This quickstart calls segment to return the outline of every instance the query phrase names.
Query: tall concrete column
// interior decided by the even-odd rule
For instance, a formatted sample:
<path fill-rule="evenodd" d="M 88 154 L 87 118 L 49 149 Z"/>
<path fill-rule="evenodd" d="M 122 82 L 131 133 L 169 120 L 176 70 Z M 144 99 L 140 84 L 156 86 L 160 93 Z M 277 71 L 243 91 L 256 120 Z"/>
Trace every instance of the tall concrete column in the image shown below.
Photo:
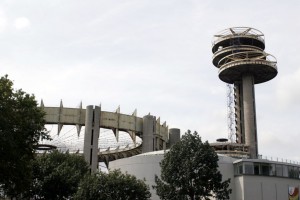
<path fill-rule="evenodd" d="M 256 120 L 255 106 L 254 87 L 254 82 L 253 75 L 245 74 L 242 78 L 243 96 L 244 118 L 243 123 L 244 123 L 245 143 L 247 145 L 249 145 L 250 158 L 256 158 L 258 153 L 257 145 L 257 141 Z"/>
<path fill-rule="evenodd" d="M 98 143 L 100 127 L 100 120 L 101 108 L 95 105 L 95 109 L 92 105 L 90 105 L 86 107 L 85 132 L 84 139 L 84 157 L 86 161 L 89 165 L 91 170 L 91 172 L 96 172 L 98 169 Z"/>
<path fill-rule="evenodd" d="M 142 151 L 143 153 L 150 152 L 155 150 L 156 141 L 155 141 L 156 123 L 156 117 L 151 115 L 147 115 L 143 117 L 143 135 L 142 140 L 143 138 L 142 147 Z"/>
<path fill-rule="evenodd" d="M 176 128 L 173 128 L 169 129 L 169 146 L 170 148 L 175 144 L 180 141 L 180 129 Z"/>

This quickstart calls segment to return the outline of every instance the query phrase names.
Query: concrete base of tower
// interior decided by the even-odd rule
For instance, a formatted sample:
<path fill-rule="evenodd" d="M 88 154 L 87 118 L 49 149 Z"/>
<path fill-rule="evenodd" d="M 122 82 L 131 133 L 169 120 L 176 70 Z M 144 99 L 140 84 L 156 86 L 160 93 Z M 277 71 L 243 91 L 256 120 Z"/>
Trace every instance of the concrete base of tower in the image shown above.
<path fill-rule="evenodd" d="M 256 117 L 255 106 L 254 85 L 254 79 L 252 74 L 244 74 L 242 77 L 242 95 L 243 117 L 243 126 L 245 138 L 245 144 L 249 146 L 250 158 L 257 158 L 257 138 Z"/>

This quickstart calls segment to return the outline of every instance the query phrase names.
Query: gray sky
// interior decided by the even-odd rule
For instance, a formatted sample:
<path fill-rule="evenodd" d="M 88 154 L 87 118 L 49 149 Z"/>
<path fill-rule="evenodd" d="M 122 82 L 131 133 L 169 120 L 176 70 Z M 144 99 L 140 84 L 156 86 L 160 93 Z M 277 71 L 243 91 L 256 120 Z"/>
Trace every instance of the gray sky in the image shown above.
<path fill-rule="evenodd" d="M 300 22 L 300 1 L 295 0 L 285 1 L 265 1 L 259 0 L 245 1 L 237 0 L 227 1 L 205 0 L 106 0 L 42 0 L 1 0 L 0 5 L 0 76 L 8 74 L 10 79 L 14 80 L 15 87 L 34 94 L 39 102 L 42 98 L 46 106 L 58 106 L 61 98 L 65 107 L 77 107 L 82 100 L 83 106 L 102 104 L 102 110 L 113 111 L 120 105 L 122 113 L 130 114 L 137 108 L 139 117 L 150 113 L 166 121 L 170 128 L 179 128 L 184 132 L 189 129 L 198 131 L 204 140 L 214 141 L 218 138 L 228 136 L 226 115 L 227 111 L 226 84 L 218 79 L 218 71 L 212 64 L 211 42 L 214 34 L 229 27 L 246 26 L 255 28 L 265 33 L 266 51 L 277 57 L 279 74 L 276 78 L 264 84 L 256 85 L 256 102 L 259 148 L 259 153 L 268 156 L 284 158 L 300 161 L 299 149 L 300 123 L 300 67 L 297 61 L 300 50 Z"/>

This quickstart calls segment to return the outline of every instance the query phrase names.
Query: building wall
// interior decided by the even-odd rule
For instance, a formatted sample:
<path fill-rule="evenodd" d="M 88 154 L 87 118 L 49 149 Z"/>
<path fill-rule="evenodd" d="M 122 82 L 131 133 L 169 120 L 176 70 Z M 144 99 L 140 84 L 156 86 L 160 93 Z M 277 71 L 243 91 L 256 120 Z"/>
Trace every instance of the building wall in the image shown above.
<path fill-rule="evenodd" d="M 235 187 L 237 191 L 235 200 L 254 200 L 252 199 L 259 200 L 288 200 L 288 192 L 289 186 L 300 187 L 300 180 L 280 177 L 254 176 L 256 175 L 242 175 L 244 176 L 239 176 L 235 178 Z"/>
<path fill-rule="evenodd" d="M 295 179 L 284 177 L 267 176 L 257 175 L 242 175 L 234 176 L 234 167 L 233 163 L 236 159 L 227 156 L 219 155 L 219 169 L 223 177 L 223 180 L 231 179 L 230 188 L 232 189 L 232 193 L 230 196 L 230 200 L 288 200 L 288 192 L 289 186 L 297 187 L 300 188 L 300 179 Z M 159 164 L 163 158 L 164 151 L 156 151 L 154 152 L 150 152 L 131 157 L 118 160 L 110 162 L 110 170 L 119 169 L 124 172 L 134 175 L 139 179 L 146 179 L 146 184 L 149 185 L 152 196 L 151 200 L 159 200 L 159 198 L 156 194 L 156 192 L 152 187 L 155 183 L 155 174 L 160 176 L 160 168 Z"/>
<path fill-rule="evenodd" d="M 243 193 L 244 195 L 244 179 L 243 181 L 244 177 L 242 176 L 238 176 L 240 177 L 235 177 L 233 180 L 233 182 L 235 186 L 233 187 L 235 192 L 234 191 L 234 195 L 232 199 L 237 200 L 244 200 Z"/>
<path fill-rule="evenodd" d="M 151 200 L 159 200 L 159 198 L 156 194 L 156 191 L 152 187 L 155 183 L 155 174 L 160 177 L 160 166 L 159 164 L 163 158 L 164 151 L 156 151 L 154 152 L 150 152 L 127 158 L 117 160 L 110 162 L 109 166 L 110 170 L 119 169 L 123 172 L 127 172 L 129 174 L 135 175 L 139 179 L 146 179 L 146 184 L 148 184 L 150 188 L 151 196 L 152 194 Z M 233 162 L 235 159 L 225 156 L 219 156 L 219 169 L 223 176 L 223 181 L 229 178 L 231 179 L 230 188 L 234 191 L 231 195 L 231 199 L 235 196 L 235 192 L 234 187 L 235 185 L 233 173 L 234 174 Z"/>
<path fill-rule="evenodd" d="M 230 199 L 232 199 L 236 196 L 236 192 L 237 192 L 235 188 L 234 171 L 233 161 L 237 160 L 235 159 L 230 157 L 219 155 L 219 159 L 218 163 L 219 167 L 219 171 L 221 172 L 223 181 L 229 179 L 230 179 L 230 181 L 229 188 L 232 189 L 232 192 L 230 196 Z"/>
<path fill-rule="evenodd" d="M 156 194 L 156 191 L 151 187 L 156 184 L 155 183 L 155 174 L 159 176 L 160 178 L 160 167 L 159 163 L 163 158 L 164 154 L 163 156 L 164 151 L 157 151 L 153 152 L 147 153 L 131 157 L 117 160 L 110 162 L 109 166 L 110 170 L 119 169 L 123 172 L 128 172 L 126 173 L 134 175 L 139 179 L 146 179 L 146 184 L 148 184 L 150 189 L 151 195 L 151 199 L 154 200 L 159 200 L 159 198 Z"/>

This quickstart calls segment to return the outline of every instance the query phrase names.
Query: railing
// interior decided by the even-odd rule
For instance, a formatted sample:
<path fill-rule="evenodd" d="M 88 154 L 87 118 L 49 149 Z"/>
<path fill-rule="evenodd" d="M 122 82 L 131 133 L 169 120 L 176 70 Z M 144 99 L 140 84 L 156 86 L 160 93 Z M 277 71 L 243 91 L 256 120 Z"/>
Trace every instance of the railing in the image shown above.
<path fill-rule="evenodd" d="M 220 68 L 225 65 L 235 62 L 250 61 L 266 61 L 274 65 L 275 64 L 277 63 L 276 58 L 270 54 L 260 51 L 246 51 L 244 52 L 234 53 L 226 56 L 219 61 L 218 63 L 218 67 L 220 67 Z"/>
<path fill-rule="evenodd" d="M 300 161 L 295 161 L 288 159 L 281 158 L 269 156 L 258 155 L 258 159 L 264 159 L 266 160 L 280 162 L 290 164 L 295 164 L 300 165 Z"/>
<path fill-rule="evenodd" d="M 217 43 L 223 40 L 233 37 L 248 37 L 257 39 L 263 42 L 264 44 L 264 34 L 260 31 L 256 29 L 248 27 L 234 27 L 232 28 L 226 29 L 222 31 L 221 31 L 215 35 L 214 34 L 214 39 L 212 42 L 213 47 L 216 43 Z"/>
<path fill-rule="evenodd" d="M 213 58 L 223 53 L 232 51 L 232 53 L 236 50 L 242 51 L 240 50 L 247 51 L 251 51 L 255 50 L 260 51 L 264 51 L 260 48 L 255 46 L 247 45 L 232 45 L 234 46 L 222 47 L 221 47 L 214 53 Z"/>

